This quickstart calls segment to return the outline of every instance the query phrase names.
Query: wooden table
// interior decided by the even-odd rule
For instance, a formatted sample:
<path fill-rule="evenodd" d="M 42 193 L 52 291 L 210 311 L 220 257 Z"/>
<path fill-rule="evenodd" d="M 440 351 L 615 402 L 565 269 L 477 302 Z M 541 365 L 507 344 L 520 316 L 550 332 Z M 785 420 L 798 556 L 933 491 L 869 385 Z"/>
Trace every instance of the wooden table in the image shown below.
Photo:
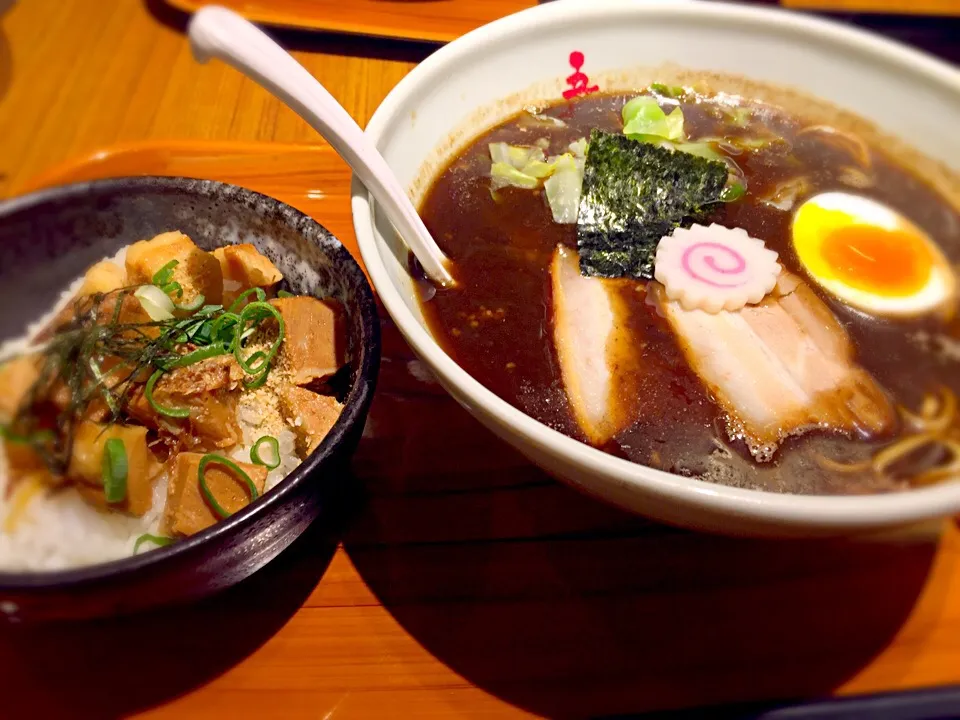
<path fill-rule="evenodd" d="M 946 522 L 940 537 L 926 531 L 878 542 L 762 542 L 713 538 L 662 528 L 589 500 L 551 481 L 485 432 L 435 386 L 409 376 L 410 351 L 388 325 L 381 388 L 354 470 L 366 491 L 341 531 L 313 530 L 270 566 L 237 588 L 193 606 L 103 622 L 42 628 L 0 627 L 0 717 L 114 716 L 272 718 L 586 716 L 723 702 L 875 691 L 960 681 L 960 529 Z M 219 64 L 196 66 L 183 36 L 183 17 L 141 0 L 22 0 L 0 17 L 0 196 L 11 194 L 54 164 L 112 143 L 155 138 L 313 142 L 312 130 L 251 83 Z M 281 38 L 362 124 L 392 86 L 432 48 L 391 42 L 286 33 Z M 870 24 L 956 59 L 957 23 L 880 18 Z M 322 219 L 353 247 L 346 187 L 334 187 L 336 211 Z"/>

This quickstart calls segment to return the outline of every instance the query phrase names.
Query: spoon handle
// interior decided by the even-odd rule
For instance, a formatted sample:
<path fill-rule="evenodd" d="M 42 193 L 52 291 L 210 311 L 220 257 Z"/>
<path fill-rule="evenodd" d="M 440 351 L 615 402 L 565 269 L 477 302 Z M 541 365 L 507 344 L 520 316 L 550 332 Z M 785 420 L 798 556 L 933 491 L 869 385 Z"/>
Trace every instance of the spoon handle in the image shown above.
<path fill-rule="evenodd" d="M 455 285 L 448 268 L 448 260 L 433 239 L 384 158 L 348 113 L 312 75 L 290 55 L 258 28 L 233 12 L 221 7 L 209 6 L 198 11 L 190 21 L 188 32 L 193 54 L 202 63 L 214 56 L 253 79 L 284 102 L 322 135 L 350 166 L 383 209 L 431 279 L 443 286 Z"/>

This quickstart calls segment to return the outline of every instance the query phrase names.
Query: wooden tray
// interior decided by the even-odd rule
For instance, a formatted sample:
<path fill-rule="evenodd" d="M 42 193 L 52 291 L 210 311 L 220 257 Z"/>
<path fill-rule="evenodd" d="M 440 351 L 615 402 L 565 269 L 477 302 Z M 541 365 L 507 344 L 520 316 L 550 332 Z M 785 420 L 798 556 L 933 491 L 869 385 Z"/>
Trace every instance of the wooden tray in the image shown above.
<path fill-rule="evenodd" d="M 448 42 L 482 25 L 505 16 L 537 5 L 539 0 L 166 0 L 170 5 L 190 13 L 209 3 L 228 7 L 257 23 L 300 29 L 337 32 L 436 42 Z M 817 11 L 930 15 L 960 15 L 960 3 L 956 0 L 780 0 L 784 7 Z"/>
<path fill-rule="evenodd" d="M 886 538 L 857 541 L 768 542 L 727 539 L 678 531 L 626 515 L 553 482 L 482 428 L 432 381 L 385 317 L 384 357 L 377 397 L 353 467 L 369 496 L 337 550 L 310 534 L 241 586 L 194 606 L 90 625 L 0 629 L 0 670 L 4 678 L 0 717 L 126 716 L 153 707 L 150 717 L 337 717 L 592 717 L 673 707 L 896 690 L 960 682 L 960 532 L 953 521 Z M 24 188 L 112 175 L 175 174 L 234 182 L 277 197 L 312 214 L 356 251 L 350 216 L 348 169 L 327 146 L 156 142 L 107 149 L 44 174 Z"/>
<path fill-rule="evenodd" d="M 227 7 L 258 23 L 285 27 L 437 42 L 448 42 L 480 26 L 510 14 L 535 6 L 538 0 L 215 0 L 167 0 L 173 7 L 192 13 L 204 5 L 215 4 Z"/>

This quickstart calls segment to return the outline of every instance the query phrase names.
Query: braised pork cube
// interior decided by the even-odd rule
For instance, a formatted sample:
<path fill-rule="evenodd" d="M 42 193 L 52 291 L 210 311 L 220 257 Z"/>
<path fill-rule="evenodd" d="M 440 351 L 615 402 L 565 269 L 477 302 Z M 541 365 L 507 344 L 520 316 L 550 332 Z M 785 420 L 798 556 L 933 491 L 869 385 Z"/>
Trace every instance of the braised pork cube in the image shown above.
<path fill-rule="evenodd" d="M 30 444 L 8 441 L 3 441 L 3 450 L 5 461 L 11 477 L 15 480 L 20 479 L 32 474 L 42 472 L 46 469 L 43 460 Z"/>
<path fill-rule="evenodd" d="M 306 296 L 270 300 L 284 318 L 285 334 L 280 350 L 280 361 L 295 385 L 307 385 L 316 381 L 323 382 L 336 373 L 345 363 L 346 347 L 346 331 L 342 306 L 336 300 L 330 299 L 322 301 Z"/>
<path fill-rule="evenodd" d="M 115 322 L 122 324 L 151 323 L 151 319 L 138 298 L 130 291 L 120 293 L 112 293 L 103 298 L 96 310 L 96 324 L 105 325 Z M 84 312 L 94 309 L 91 299 L 83 301 L 80 307 Z M 136 337 L 132 330 L 128 337 Z"/>
<path fill-rule="evenodd" d="M 87 270 L 80 292 L 81 295 L 106 294 L 127 286 L 126 270 L 110 260 L 104 260 L 97 263 Z"/>
<path fill-rule="evenodd" d="M 162 431 L 179 439 L 183 446 L 200 449 L 215 449 L 236 445 L 242 437 L 236 417 L 236 392 L 243 377 L 243 372 L 232 355 L 221 355 L 164 373 L 156 383 L 152 393 L 155 403 L 164 409 L 186 409 L 190 416 L 183 418 L 171 417 L 158 412 L 148 401 L 143 391 L 139 391 L 128 407 L 129 414 L 137 420 L 152 428 Z"/>
<path fill-rule="evenodd" d="M 191 452 L 181 452 L 170 463 L 169 483 L 164 518 L 164 526 L 169 533 L 184 536 L 193 535 L 213 525 L 221 519 L 204 496 L 200 484 L 199 467 L 204 454 Z M 227 466 L 212 462 L 205 467 L 204 477 L 207 485 L 216 502 L 229 514 L 239 511 L 251 502 L 250 492 L 246 482 Z M 248 475 L 256 488 L 258 495 L 264 491 L 268 470 L 263 466 L 237 462 L 237 466 Z"/>
<path fill-rule="evenodd" d="M 123 443 L 127 464 L 126 493 L 123 501 L 110 505 L 111 508 L 121 509 L 140 517 L 151 508 L 153 492 L 152 487 L 156 471 L 152 456 L 147 446 L 147 428 L 139 426 L 105 425 L 84 420 L 75 428 L 67 474 L 68 478 L 80 485 L 82 494 L 97 504 L 106 504 L 103 485 L 103 460 L 107 441 L 116 438 Z"/>
<path fill-rule="evenodd" d="M 28 395 L 40 375 L 35 357 L 23 356 L 12 359 L 0 366 L 0 423 L 7 424 L 11 422 L 24 402 L 28 400 Z M 43 467 L 43 462 L 30 445 L 12 440 L 4 440 L 4 453 L 12 475 L 16 477 Z"/>
<path fill-rule="evenodd" d="M 245 243 L 217 248 L 212 253 L 220 263 L 224 283 L 223 304 L 228 307 L 242 293 L 253 288 L 270 289 L 283 279 L 283 275 L 270 260 L 259 252 L 253 244 Z"/>
<path fill-rule="evenodd" d="M 21 356 L 12 359 L 0 366 L 0 422 L 7 423 L 14 417 L 33 386 L 40 377 L 40 372 L 36 356 Z"/>
<path fill-rule="evenodd" d="M 288 385 L 282 388 L 278 393 L 282 415 L 296 435 L 298 452 L 304 457 L 316 448 L 334 425 L 343 407 L 334 397 L 318 394 L 297 386 Z"/>
<path fill-rule="evenodd" d="M 155 274 L 173 261 L 178 261 L 172 272 L 171 281 L 179 283 L 184 294 L 175 300 L 180 304 L 189 304 L 202 294 L 207 304 L 220 304 L 222 299 L 223 283 L 220 262 L 211 254 L 197 247 L 190 238 L 182 233 L 175 231 L 161 234 L 151 239 L 135 243 L 128 248 L 125 261 L 129 284 L 151 284 Z"/>
<path fill-rule="evenodd" d="M 236 390 L 243 377 L 243 372 L 233 355 L 218 355 L 165 373 L 158 381 L 154 390 L 155 398 L 158 391 L 163 394 L 178 396 L 187 396 L 222 390 Z"/>
<path fill-rule="evenodd" d="M 62 309 L 37 337 L 38 342 L 48 340 L 58 332 L 80 324 L 85 326 L 92 322 L 102 326 L 115 322 L 123 324 L 150 323 L 151 319 L 131 290 L 124 292 L 111 292 L 107 294 L 87 295 L 81 291 L 80 295 Z M 157 336 L 160 332 L 151 327 L 141 329 L 152 336 Z M 136 331 L 131 330 L 123 335 L 131 338 L 137 335 Z"/>

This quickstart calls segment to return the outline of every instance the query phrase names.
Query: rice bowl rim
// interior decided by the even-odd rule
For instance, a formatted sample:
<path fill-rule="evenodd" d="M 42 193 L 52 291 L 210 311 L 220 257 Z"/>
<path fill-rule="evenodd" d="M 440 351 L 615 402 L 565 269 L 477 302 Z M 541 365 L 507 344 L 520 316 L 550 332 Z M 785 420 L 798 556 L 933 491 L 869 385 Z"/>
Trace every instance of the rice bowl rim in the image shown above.
<path fill-rule="evenodd" d="M 372 289 L 360 266 L 340 240 L 316 220 L 289 205 L 264 194 L 235 185 L 217 181 L 175 176 L 134 176 L 85 181 L 47 188 L 0 202 L 0 222 L 15 213 L 52 202 L 83 199 L 98 193 L 123 193 L 136 196 L 137 191 L 177 191 L 232 204 L 242 203 L 248 209 L 280 222 L 305 238 L 324 253 L 336 255 L 338 269 L 349 273 L 356 292 L 354 308 L 358 315 L 363 343 L 356 350 L 358 374 L 344 400 L 343 408 L 337 420 L 316 449 L 274 487 L 245 508 L 201 532 L 167 546 L 124 558 L 65 570 L 13 572 L 0 571 L 0 593 L 42 589 L 61 589 L 142 571 L 187 555 L 213 540 L 238 533 L 251 524 L 257 516 L 283 505 L 291 494 L 327 461 L 358 421 L 362 421 L 375 390 L 380 354 L 380 325 Z M 318 243 L 316 238 L 325 236 L 336 241 L 335 245 Z"/>

